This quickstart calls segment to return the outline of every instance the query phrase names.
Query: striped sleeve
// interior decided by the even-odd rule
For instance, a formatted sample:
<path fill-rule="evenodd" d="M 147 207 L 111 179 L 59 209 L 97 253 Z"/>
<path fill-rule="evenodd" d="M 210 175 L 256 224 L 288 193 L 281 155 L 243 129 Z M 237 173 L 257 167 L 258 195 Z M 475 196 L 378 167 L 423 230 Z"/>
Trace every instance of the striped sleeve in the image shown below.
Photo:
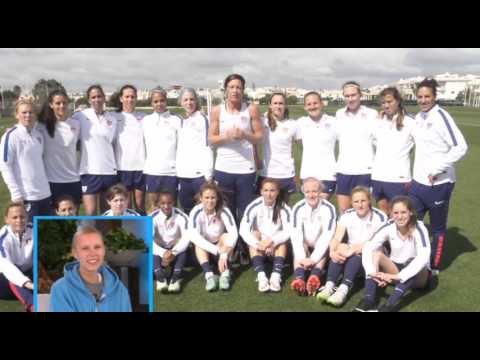
<path fill-rule="evenodd" d="M 291 233 L 290 226 L 291 228 L 291 209 L 287 206 L 286 205 L 281 209 L 280 216 L 281 214 L 282 225 L 282 229 L 276 232 L 272 237 L 273 243 L 274 241 L 275 246 L 286 242 L 290 239 Z"/>
<path fill-rule="evenodd" d="M 6 185 L 10 192 L 10 196 L 12 201 L 25 200 L 25 193 L 22 184 L 21 179 L 17 178 L 15 174 L 14 165 L 18 160 L 16 156 L 16 142 L 14 136 L 11 135 L 18 127 L 14 127 L 8 131 L 2 138 L 0 146 L 2 150 L 2 160 L 0 163 L 0 170 Z"/>
<path fill-rule="evenodd" d="M 416 227 L 414 235 L 415 246 L 416 250 L 416 255 L 414 259 L 403 269 L 399 273 L 400 282 L 403 283 L 416 275 L 423 269 L 429 265 L 430 259 L 431 250 L 429 238 L 427 229 L 421 221 L 418 221 Z"/>
<path fill-rule="evenodd" d="M 291 237 L 292 249 L 294 254 L 294 258 L 299 261 L 305 259 L 306 255 L 304 247 L 304 242 L 303 223 L 302 219 L 303 209 L 305 209 L 306 204 L 305 200 L 300 200 L 294 207 L 292 213 L 292 224 L 290 228 L 291 233 Z"/>
<path fill-rule="evenodd" d="M 231 212 L 228 208 L 225 207 L 222 211 L 222 215 L 221 216 L 227 231 L 228 237 L 227 235 L 226 245 L 233 248 L 236 244 L 238 239 L 238 230 L 233 216 Z"/>
<path fill-rule="evenodd" d="M 259 245 L 259 241 L 252 233 L 254 226 L 258 208 L 262 205 L 262 199 L 256 199 L 247 206 L 240 224 L 240 228 L 239 233 L 243 240 L 250 246 L 257 249 Z"/>
<path fill-rule="evenodd" d="M 329 247 L 330 243 L 334 236 L 336 228 L 336 212 L 334 206 L 327 201 L 322 201 L 321 208 L 322 206 L 322 232 L 315 245 L 314 251 L 312 252 L 311 257 L 312 261 L 317 263 L 324 257 L 326 252 Z"/>
<path fill-rule="evenodd" d="M 373 261 L 373 255 L 374 251 L 381 247 L 384 242 L 388 240 L 388 234 L 390 226 L 395 226 L 394 222 L 388 222 L 381 227 L 380 227 L 370 240 L 366 242 L 362 250 L 362 264 L 364 268 L 365 272 L 367 276 L 377 271 L 377 270 Z"/>
<path fill-rule="evenodd" d="M 440 127 L 440 134 L 442 134 L 442 139 L 448 144 L 450 148 L 446 154 L 442 156 L 441 163 L 436 165 L 433 175 L 437 175 L 447 170 L 448 168 L 453 166 L 455 162 L 459 161 L 466 153 L 468 148 L 467 144 L 463 135 L 458 128 L 453 119 L 447 112 L 442 109 L 437 109 L 441 119 L 441 124 L 437 126 Z"/>

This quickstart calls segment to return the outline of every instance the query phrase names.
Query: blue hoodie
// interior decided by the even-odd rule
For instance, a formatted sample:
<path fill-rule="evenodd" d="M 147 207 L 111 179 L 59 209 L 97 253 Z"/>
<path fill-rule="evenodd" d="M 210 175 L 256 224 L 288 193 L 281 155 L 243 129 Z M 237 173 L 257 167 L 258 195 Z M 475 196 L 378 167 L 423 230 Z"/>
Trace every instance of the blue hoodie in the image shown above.
<path fill-rule="evenodd" d="M 50 312 L 131 312 L 132 310 L 128 291 L 114 271 L 110 267 L 105 264 L 100 267 L 99 271 L 103 277 L 104 285 L 101 299 L 97 302 L 94 296 L 86 286 L 79 273 L 79 262 L 75 261 L 65 265 L 64 270 L 64 277 L 56 281 L 52 286 L 50 300 Z"/>

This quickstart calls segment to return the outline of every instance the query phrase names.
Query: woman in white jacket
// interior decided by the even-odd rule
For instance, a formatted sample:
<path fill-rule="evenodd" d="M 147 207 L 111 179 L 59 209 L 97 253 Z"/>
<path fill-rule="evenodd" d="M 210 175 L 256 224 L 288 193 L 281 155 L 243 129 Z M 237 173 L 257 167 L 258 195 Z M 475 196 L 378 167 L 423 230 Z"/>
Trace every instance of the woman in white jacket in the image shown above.
<path fill-rule="evenodd" d="M 180 210 L 174 207 L 174 195 L 165 190 L 159 193 L 158 209 L 149 214 L 153 219 L 153 223 L 154 241 L 153 245 L 154 265 L 154 273 L 156 281 L 156 287 L 158 291 L 176 293 L 181 290 L 182 275 L 187 255 L 187 251 L 190 241 L 187 233 L 188 223 L 188 218 L 186 214 Z M 167 277 L 166 268 L 170 266 L 174 267 L 169 283 Z"/>
<path fill-rule="evenodd" d="M 383 287 L 392 283 L 396 284 L 395 290 L 384 305 L 379 308 L 379 312 L 388 312 L 397 310 L 402 297 L 413 287 L 420 288 L 425 287 L 430 279 L 429 262 L 431 249 L 427 230 L 423 223 L 418 221 L 412 200 L 405 196 L 397 196 L 392 201 L 392 220 L 383 226 L 363 248 L 362 261 L 366 276 L 365 291 L 364 298 L 355 310 L 363 312 L 370 311 L 376 311 L 376 291 L 378 286 Z M 386 253 L 383 245 L 388 242 L 390 249 L 390 254 Z"/>
<path fill-rule="evenodd" d="M 199 195 L 200 203 L 193 208 L 189 215 L 189 228 L 190 240 L 195 246 L 195 251 L 196 257 L 205 275 L 207 291 L 214 291 L 219 288 L 222 290 L 229 290 L 231 276 L 229 262 L 229 258 L 237 242 L 238 236 L 238 232 L 233 215 L 229 209 L 224 204 L 223 194 L 218 186 L 213 183 L 205 183 L 200 189 Z M 212 258 L 216 261 L 220 277 L 214 274 L 214 266 L 210 261 Z"/>
<path fill-rule="evenodd" d="M 195 204 L 194 198 L 203 183 L 211 181 L 213 170 L 213 153 L 208 141 L 208 135 L 209 123 L 207 118 L 201 111 L 201 106 L 199 98 L 197 94 L 193 88 L 184 88 L 180 94 L 179 99 L 179 103 L 184 109 L 186 114 L 181 128 L 178 133 L 178 142 L 176 155 L 177 175 L 179 183 L 178 194 L 180 203 L 184 211 L 188 214 Z"/>
<path fill-rule="evenodd" d="M 290 232 L 291 210 L 285 202 L 286 192 L 280 190 L 280 184 L 277 180 L 267 178 L 262 181 L 260 191 L 262 196 L 251 202 L 247 207 L 241 222 L 240 229 L 240 234 L 244 241 L 248 244 L 252 265 L 257 273 L 258 289 L 261 292 L 266 292 L 270 290 L 276 292 L 281 291 L 281 275 L 287 252 L 287 246 L 286 242 L 290 239 Z M 273 269 L 269 280 L 265 273 L 265 263 L 266 257 L 273 257 Z"/>

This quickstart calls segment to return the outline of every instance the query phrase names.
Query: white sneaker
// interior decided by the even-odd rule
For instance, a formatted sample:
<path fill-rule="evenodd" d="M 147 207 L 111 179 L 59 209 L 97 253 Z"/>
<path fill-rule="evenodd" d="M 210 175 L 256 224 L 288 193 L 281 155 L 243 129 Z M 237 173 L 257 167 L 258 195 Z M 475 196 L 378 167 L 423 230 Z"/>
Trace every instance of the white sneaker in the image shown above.
<path fill-rule="evenodd" d="M 162 293 L 166 292 L 168 288 L 168 284 L 167 281 L 156 281 L 156 290 L 162 292 Z"/>
<path fill-rule="evenodd" d="M 317 300 L 321 301 L 325 301 L 331 296 L 334 294 L 335 290 L 333 286 L 325 286 L 320 289 L 321 290 L 317 293 L 316 298 Z"/>
<path fill-rule="evenodd" d="M 281 276 L 277 272 L 273 272 L 271 275 L 269 283 L 270 290 L 274 292 L 280 292 L 281 290 Z"/>
<path fill-rule="evenodd" d="M 168 292 L 173 293 L 179 293 L 181 289 L 181 281 L 180 279 L 174 282 L 171 282 L 169 286 L 168 287 Z"/>
<path fill-rule="evenodd" d="M 259 291 L 263 293 L 263 292 L 267 292 L 270 290 L 270 286 L 269 281 L 265 274 L 266 273 L 260 273 L 257 275 L 258 289 Z"/>
<path fill-rule="evenodd" d="M 338 307 L 343 305 L 346 299 L 348 292 L 348 288 L 346 291 L 344 287 L 339 287 L 335 293 L 329 297 L 326 301 L 327 303 L 332 305 Z"/>

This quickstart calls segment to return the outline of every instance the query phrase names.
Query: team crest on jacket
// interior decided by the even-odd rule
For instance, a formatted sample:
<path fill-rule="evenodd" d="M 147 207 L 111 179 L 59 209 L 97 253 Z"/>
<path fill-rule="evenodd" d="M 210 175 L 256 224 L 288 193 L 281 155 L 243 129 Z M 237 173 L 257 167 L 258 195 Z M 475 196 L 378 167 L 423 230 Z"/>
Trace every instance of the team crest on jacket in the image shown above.
<path fill-rule="evenodd" d="M 427 129 L 429 129 L 434 125 L 430 122 L 426 124 Z"/>
<path fill-rule="evenodd" d="M 108 126 L 111 126 L 112 124 L 112 122 L 109 118 L 106 122 Z"/>

